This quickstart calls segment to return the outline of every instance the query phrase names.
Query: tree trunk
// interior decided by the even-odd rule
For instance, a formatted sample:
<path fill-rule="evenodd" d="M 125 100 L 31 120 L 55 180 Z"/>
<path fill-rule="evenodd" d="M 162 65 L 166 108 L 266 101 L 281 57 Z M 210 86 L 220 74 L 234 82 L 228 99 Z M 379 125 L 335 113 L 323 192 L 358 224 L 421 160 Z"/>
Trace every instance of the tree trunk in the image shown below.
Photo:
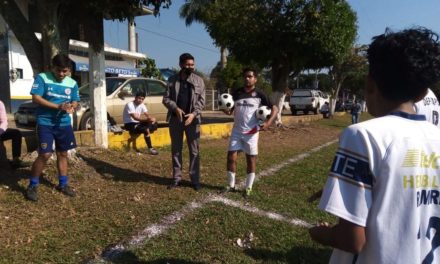
<path fill-rule="evenodd" d="M 42 44 L 35 35 L 33 31 L 33 27 L 29 25 L 29 21 L 27 19 L 23 14 L 17 5 L 14 0 L 10 0 L 6 1 L 0 1 L 0 13 L 8 25 L 13 31 L 15 36 L 18 40 L 23 48 L 26 55 L 32 67 L 34 74 L 35 75 L 43 70 L 43 56 L 41 52 L 42 48 Z"/>
<path fill-rule="evenodd" d="M 38 0 L 37 3 L 38 9 L 39 19 L 41 26 L 42 42 L 42 46 L 43 60 L 45 68 L 44 70 L 46 71 L 50 69 L 51 61 L 52 57 L 59 53 L 61 50 L 60 27 L 58 9 L 59 5 L 59 1 L 45 0 Z"/>
<path fill-rule="evenodd" d="M 227 60 L 228 50 L 223 46 L 220 47 L 221 56 L 220 60 L 221 64 L 221 69 L 225 69 L 227 64 Z"/>
<path fill-rule="evenodd" d="M 288 65 L 287 60 L 281 59 L 276 59 L 272 64 L 272 89 L 273 93 L 272 99 L 272 103 L 278 107 L 278 114 L 276 120 L 275 118 L 275 122 L 278 126 L 282 124 L 281 115 L 283 108 L 284 99 L 288 89 L 288 79 L 290 70 Z"/>

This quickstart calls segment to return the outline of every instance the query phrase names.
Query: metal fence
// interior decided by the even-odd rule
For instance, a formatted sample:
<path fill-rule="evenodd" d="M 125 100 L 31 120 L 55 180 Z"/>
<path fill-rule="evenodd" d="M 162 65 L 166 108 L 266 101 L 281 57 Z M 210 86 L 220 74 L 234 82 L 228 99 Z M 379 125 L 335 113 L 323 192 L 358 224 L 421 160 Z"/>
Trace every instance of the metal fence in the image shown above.
<path fill-rule="evenodd" d="M 214 111 L 219 110 L 218 103 L 218 99 L 219 93 L 218 95 L 218 90 L 210 89 L 206 91 L 205 107 L 204 110 L 210 110 Z"/>

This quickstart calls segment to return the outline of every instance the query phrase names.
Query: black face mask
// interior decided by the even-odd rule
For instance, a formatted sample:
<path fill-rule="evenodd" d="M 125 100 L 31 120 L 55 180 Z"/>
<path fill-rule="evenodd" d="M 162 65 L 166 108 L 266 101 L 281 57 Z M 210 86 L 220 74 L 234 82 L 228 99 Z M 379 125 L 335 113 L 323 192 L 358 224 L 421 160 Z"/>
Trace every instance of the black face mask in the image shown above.
<path fill-rule="evenodd" d="M 194 70 L 195 69 L 189 68 L 184 68 L 183 71 L 186 75 L 190 75 Z"/>

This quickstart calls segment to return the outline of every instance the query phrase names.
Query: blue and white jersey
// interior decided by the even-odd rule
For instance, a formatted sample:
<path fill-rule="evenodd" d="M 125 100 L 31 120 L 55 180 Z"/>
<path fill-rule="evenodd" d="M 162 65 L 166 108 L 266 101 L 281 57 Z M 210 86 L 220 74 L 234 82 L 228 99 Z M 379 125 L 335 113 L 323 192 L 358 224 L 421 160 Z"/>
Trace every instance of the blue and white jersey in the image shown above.
<path fill-rule="evenodd" d="M 30 94 L 35 95 L 39 95 L 43 98 L 55 104 L 61 104 L 64 102 L 72 102 L 80 100 L 78 88 L 76 81 L 67 76 L 60 82 L 58 82 L 52 72 L 45 72 L 37 75 L 33 84 Z M 66 111 L 47 108 L 40 105 L 37 109 L 37 124 L 42 125 L 55 126 L 53 125 L 63 126 L 67 126 L 71 124 L 71 120 L 69 115 Z"/>
<path fill-rule="evenodd" d="M 232 96 L 234 101 L 234 124 L 233 128 L 236 132 L 244 134 L 250 134 L 257 133 L 259 129 L 259 124 L 255 114 L 259 107 L 263 105 L 272 108 L 272 105 L 267 96 L 260 90 L 256 88 L 248 93 L 244 91 L 244 87 L 233 92 Z"/>
<path fill-rule="evenodd" d="M 425 120 L 424 115 L 413 115 L 401 112 L 396 112 L 389 115 L 349 126 L 343 132 L 323 193 L 319 206 L 323 210 L 357 225 L 365 227 L 367 241 L 361 253 L 357 255 L 335 249 L 329 262 L 338 264 L 351 263 L 440 263 L 440 210 L 440 130 Z"/>

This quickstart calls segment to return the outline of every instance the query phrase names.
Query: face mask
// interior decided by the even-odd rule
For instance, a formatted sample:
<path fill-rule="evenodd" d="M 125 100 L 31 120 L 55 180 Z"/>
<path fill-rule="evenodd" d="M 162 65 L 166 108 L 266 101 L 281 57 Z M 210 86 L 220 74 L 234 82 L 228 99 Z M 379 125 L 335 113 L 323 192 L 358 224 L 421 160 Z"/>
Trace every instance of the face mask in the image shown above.
<path fill-rule="evenodd" d="M 186 75 L 190 75 L 194 70 L 191 68 L 184 68 L 183 71 Z"/>

